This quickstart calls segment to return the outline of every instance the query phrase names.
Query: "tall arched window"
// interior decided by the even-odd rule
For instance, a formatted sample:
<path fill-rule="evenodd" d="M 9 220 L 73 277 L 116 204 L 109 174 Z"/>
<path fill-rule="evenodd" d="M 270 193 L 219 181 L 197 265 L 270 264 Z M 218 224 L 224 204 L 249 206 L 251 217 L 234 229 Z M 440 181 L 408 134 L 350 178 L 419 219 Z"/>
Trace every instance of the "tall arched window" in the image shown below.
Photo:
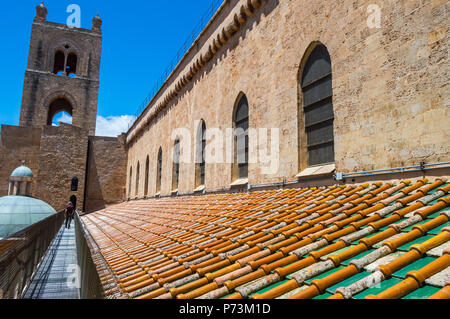
<path fill-rule="evenodd" d="M 200 186 L 205 185 L 205 169 L 206 163 L 205 159 L 206 137 L 206 123 L 202 120 L 197 132 L 196 145 L 196 157 L 195 180 L 195 186 L 196 188 Z"/>
<path fill-rule="evenodd" d="M 172 185 L 172 190 L 174 190 L 174 191 L 178 189 L 179 181 L 180 160 L 180 142 L 179 138 L 177 138 L 174 145 L 173 156 L 173 166 Z"/>
<path fill-rule="evenodd" d="M 75 77 L 77 70 L 77 55 L 74 53 L 70 53 L 67 58 L 66 73 L 69 76 Z"/>
<path fill-rule="evenodd" d="M 135 196 L 138 197 L 139 195 L 139 184 L 140 168 L 140 164 L 138 160 L 136 171 L 136 183 Z"/>
<path fill-rule="evenodd" d="M 131 197 L 132 185 L 132 167 L 130 167 L 129 182 L 129 186 L 128 195 L 129 199 Z"/>
<path fill-rule="evenodd" d="M 149 157 L 148 155 L 146 159 L 145 170 L 145 179 L 144 192 L 144 196 L 146 196 L 148 195 L 149 179 Z"/>
<path fill-rule="evenodd" d="M 58 75 L 62 75 L 64 71 L 65 63 L 65 56 L 64 52 L 60 51 L 55 52 L 54 65 L 53 73 Z"/>
<path fill-rule="evenodd" d="M 249 110 L 248 101 L 245 95 L 242 95 L 239 100 L 237 104 L 235 113 L 234 118 L 234 126 L 236 130 L 235 138 L 234 155 L 234 161 L 235 165 L 234 174 L 235 179 L 241 179 L 248 178 L 248 163 L 249 155 L 248 157 L 249 143 L 248 133 L 249 125 Z"/>
<path fill-rule="evenodd" d="M 156 191 L 158 194 L 161 190 L 162 171 L 162 156 L 163 156 L 162 152 L 162 148 L 160 148 L 158 152 L 157 165 L 157 172 L 156 177 L 157 175 L 156 184 Z"/>
<path fill-rule="evenodd" d="M 332 97 L 332 72 L 330 56 L 327 49 L 324 45 L 321 44 L 316 46 L 309 56 L 304 68 L 301 80 L 301 84 L 303 95 L 303 106 L 305 121 L 305 129 L 307 138 L 308 160 L 308 165 L 311 166 L 333 163 L 335 159 L 334 154 L 334 136 L 333 129 L 334 117 Z"/>
<path fill-rule="evenodd" d="M 54 124 L 54 120 L 58 118 L 56 115 L 61 113 L 63 112 L 67 114 L 63 117 L 66 118 L 64 122 L 71 122 L 73 113 L 73 107 L 69 101 L 69 100 L 63 97 L 59 97 L 52 101 L 48 107 L 47 124 L 47 125 L 52 126 L 50 125 Z"/>

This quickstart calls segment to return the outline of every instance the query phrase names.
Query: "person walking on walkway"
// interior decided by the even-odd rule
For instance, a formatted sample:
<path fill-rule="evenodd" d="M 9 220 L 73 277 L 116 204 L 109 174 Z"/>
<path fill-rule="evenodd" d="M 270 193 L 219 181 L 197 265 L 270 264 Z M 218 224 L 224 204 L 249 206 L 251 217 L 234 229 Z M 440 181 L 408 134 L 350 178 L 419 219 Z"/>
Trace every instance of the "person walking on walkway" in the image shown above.
<path fill-rule="evenodd" d="M 75 210 L 73 205 L 72 202 L 69 202 L 66 207 L 65 212 L 66 217 L 65 224 L 65 228 L 70 229 L 71 222 L 74 216 L 74 210 Z"/>

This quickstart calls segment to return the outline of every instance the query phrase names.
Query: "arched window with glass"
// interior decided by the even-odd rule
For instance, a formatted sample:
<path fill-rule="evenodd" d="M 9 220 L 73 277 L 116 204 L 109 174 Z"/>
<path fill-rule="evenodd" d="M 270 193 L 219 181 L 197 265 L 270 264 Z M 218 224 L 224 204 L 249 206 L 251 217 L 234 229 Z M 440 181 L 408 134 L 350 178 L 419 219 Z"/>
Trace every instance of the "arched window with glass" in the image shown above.
<path fill-rule="evenodd" d="M 249 127 L 249 107 L 247 98 L 243 93 L 236 106 L 234 117 L 235 138 L 234 149 L 234 169 L 233 171 L 234 179 L 244 179 L 248 178 L 249 143 L 248 131 Z"/>
<path fill-rule="evenodd" d="M 197 188 L 205 184 L 205 174 L 206 162 L 205 158 L 206 140 L 206 123 L 202 120 L 198 129 L 196 139 L 196 157 L 195 180 L 195 187 Z"/>
<path fill-rule="evenodd" d="M 305 131 L 307 139 L 308 163 L 309 166 L 314 166 L 334 163 L 335 158 L 334 153 L 334 116 L 333 105 L 332 74 L 331 59 L 327 49 L 323 44 L 319 44 L 311 52 L 305 64 L 301 79 L 301 85 L 303 96 L 303 108 L 305 124 Z"/>
<path fill-rule="evenodd" d="M 157 161 L 157 165 L 156 184 L 156 192 L 159 193 L 160 193 L 161 189 L 162 171 L 162 165 L 163 157 L 162 148 L 160 148 L 158 152 Z"/>
<path fill-rule="evenodd" d="M 180 162 L 180 142 L 179 138 L 177 138 L 174 144 L 173 155 L 173 164 L 172 185 L 172 190 L 177 192 L 179 184 Z"/>

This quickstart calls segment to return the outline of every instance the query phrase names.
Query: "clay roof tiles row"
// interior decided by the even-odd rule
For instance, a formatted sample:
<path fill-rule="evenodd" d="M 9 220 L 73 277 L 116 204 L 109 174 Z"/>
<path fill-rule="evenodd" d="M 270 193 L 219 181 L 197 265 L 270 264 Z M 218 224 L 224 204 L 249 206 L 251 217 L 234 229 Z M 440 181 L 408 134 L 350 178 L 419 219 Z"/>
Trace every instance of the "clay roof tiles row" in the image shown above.
<path fill-rule="evenodd" d="M 146 299 L 188 299 L 199 298 L 204 299 L 283 298 L 287 299 L 318 298 L 348 299 L 375 298 L 450 298 L 450 222 L 450 184 L 443 178 L 433 182 L 423 179 L 414 183 L 403 181 L 395 185 L 383 183 L 266 191 L 238 194 L 222 194 L 142 200 L 123 203 L 83 217 L 83 222 L 97 244 L 107 265 L 97 262 L 101 280 L 107 295 L 111 297 Z"/>

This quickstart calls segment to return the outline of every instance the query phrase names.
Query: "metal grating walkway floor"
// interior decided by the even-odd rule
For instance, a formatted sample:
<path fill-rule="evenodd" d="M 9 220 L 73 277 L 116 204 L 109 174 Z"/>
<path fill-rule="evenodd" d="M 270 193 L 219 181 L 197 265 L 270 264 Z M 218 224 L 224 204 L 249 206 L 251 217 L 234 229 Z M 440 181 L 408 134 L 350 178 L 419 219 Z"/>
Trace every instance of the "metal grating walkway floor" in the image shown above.
<path fill-rule="evenodd" d="M 63 226 L 52 243 L 36 273 L 25 295 L 24 299 L 79 299 L 79 291 L 76 287 L 76 282 L 75 278 L 77 261 L 74 222 L 71 229 L 67 229 Z"/>

